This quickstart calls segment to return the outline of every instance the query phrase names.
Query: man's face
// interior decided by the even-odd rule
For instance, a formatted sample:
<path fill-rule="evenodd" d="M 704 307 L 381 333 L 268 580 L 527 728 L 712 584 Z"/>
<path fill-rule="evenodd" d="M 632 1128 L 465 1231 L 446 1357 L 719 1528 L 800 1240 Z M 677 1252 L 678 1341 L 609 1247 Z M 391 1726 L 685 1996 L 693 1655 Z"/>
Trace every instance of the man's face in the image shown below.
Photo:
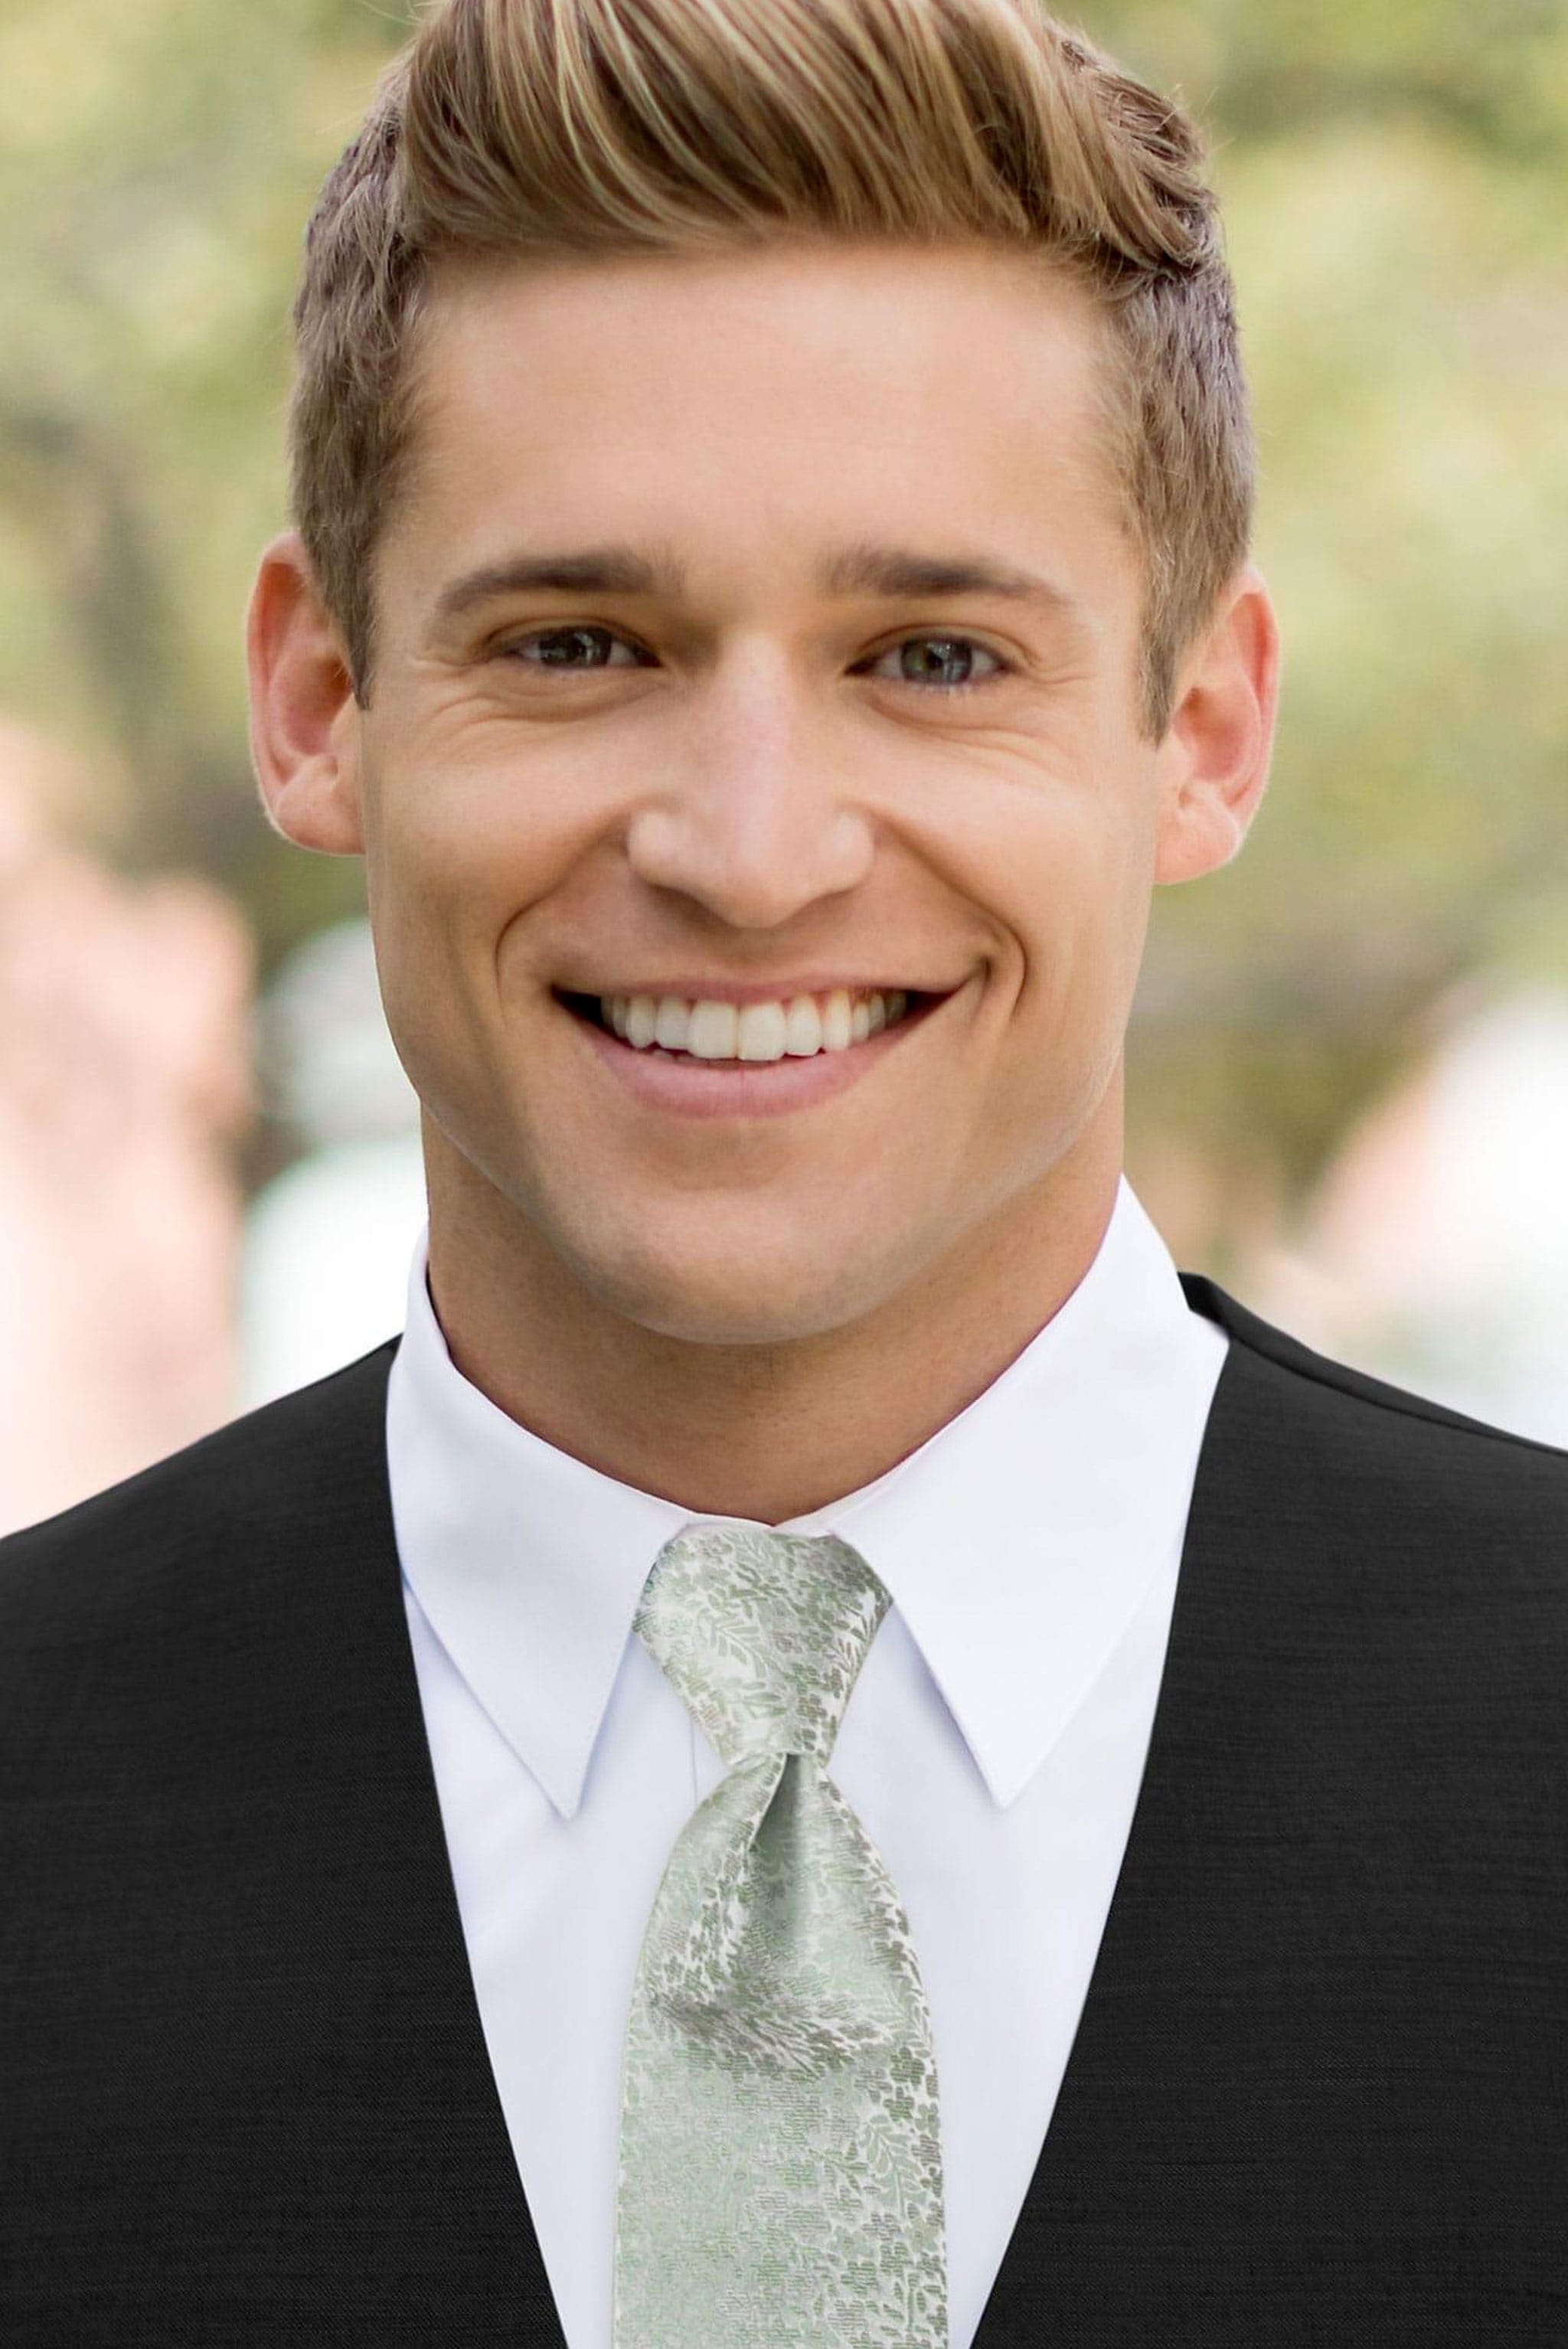
<path fill-rule="evenodd" d="M 377 559 L 380 662 L 356 754 L 371 911 L 389 1027 L 433 1124 L 432 1199 L 447 1165 L 502 1219 L 526 1226 L 595 1298 L 648 1329 L 699 1341 L 766 1343 L 836 1330 L 931 1278 L 951 1251 L 1028 1210 L 1109 1110 L 1156 873 L 1159 753 L 1139 733 L 1136 677 L 1141 586 L 1096 416 L 1101 350 L 1088 300 L 1072 285 L 994 251 L 825 245 L 733 255 L 469 269 L 438 286 L 415 479 Z M 847 1049 L 742 1061 L 730 1053 L 808 1046 L 833 990 L 903 992 L 911 1011 Z M 645 997 L 720 1006 L 659 1030 L 724 1056 L 638 1049 L 584 1014 L 603 999 Z"/>

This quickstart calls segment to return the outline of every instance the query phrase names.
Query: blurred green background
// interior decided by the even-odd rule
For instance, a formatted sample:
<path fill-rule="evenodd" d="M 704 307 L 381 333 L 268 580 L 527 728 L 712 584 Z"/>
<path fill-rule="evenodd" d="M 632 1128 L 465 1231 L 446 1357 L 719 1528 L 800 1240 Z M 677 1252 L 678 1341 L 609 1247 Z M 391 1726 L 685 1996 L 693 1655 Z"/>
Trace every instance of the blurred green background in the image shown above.
<path fill-rule="evenodd" d="M 1104 0 L 1084 27 L 1138 73 L 1181 94 L 1213 138 L 1263 453 L 1259 555 L 1281 605 L 1288 657 L 1274 785 L 1242 856 L 1205 884 L 1159 892 L 1131 1043 L 1130 1168 L 1157 1138 L 1222 1168 L 1228 1198 L 1304 1199 L 1349 1123 L 1419 1046 L 1433 1009 L 1470 979 L 1568 980 L 1568 9 L 1558 0 L 1203 0 L 1170 7 Z M 248 761 L 241 631 L 258 548 L 284 522 L 284 415 L 292 364 L 288 318 L 305 216 L 409 17 L 358 0 L 9 0 L 0 33 L 0 709 L 64 737 L 100 781 L 86 817 L 96 844 L 120 871 L 197 870 L 237 896 L 255 932 L 263 984 L 292 947 L 363 905 L 359 866 L 285 848 L 261 817 Z M 255 1181 L 287 1157 L 265 1119 L 248 1143 Z M 1226 1272 L 1223 1216 L 1207 1268 Z"/>

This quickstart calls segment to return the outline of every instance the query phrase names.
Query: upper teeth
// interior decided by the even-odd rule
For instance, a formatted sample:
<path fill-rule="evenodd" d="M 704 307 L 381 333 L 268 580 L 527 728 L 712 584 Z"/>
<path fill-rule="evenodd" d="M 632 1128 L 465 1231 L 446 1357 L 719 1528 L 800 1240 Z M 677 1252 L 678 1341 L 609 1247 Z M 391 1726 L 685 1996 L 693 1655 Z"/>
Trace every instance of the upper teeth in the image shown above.
<path fill-rule="evenodd" d="M 906 989 L 854 993 L 841 988 L 818 998 L 810 995 L 740 1006 L 709 998 L 692 1001 L 667 996 L 618 995 L 600 998 L 603 1015 L 614 1032 L 640 1050 L 655 1045 L 702 1058 L 764 1061 L 846 1049 L 903 1016 L 909 1001 Z"/>

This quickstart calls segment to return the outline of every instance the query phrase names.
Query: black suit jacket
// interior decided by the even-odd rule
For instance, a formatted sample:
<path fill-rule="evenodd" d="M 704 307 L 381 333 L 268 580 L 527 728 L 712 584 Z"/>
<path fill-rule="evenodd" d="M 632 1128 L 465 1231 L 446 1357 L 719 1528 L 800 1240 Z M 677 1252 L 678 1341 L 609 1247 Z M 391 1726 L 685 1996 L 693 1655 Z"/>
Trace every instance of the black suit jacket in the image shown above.
<path fill-rule="evenodd" d="M 1202 1278 L 1181 1275 L 1189 1301 L 1232 1334 L 1203 1446 L 1152 1739 L 1126 1856 L 1060 2097 L 975 2349 L 1235 2349 L 1568 2343 L 1568 2129 L 1563 1962 L 1568 1899 L 1568 1454 L 1499 1432 L 1322 1359 Z M 384 1455 L 388 1345 L 0 1547 L 0 2340 L 10 2349 L 260 2349 L 284 2344 L 560 2349 L 562 2337 L 490 2070 L 467 1965 L 403 1613 Z"/>

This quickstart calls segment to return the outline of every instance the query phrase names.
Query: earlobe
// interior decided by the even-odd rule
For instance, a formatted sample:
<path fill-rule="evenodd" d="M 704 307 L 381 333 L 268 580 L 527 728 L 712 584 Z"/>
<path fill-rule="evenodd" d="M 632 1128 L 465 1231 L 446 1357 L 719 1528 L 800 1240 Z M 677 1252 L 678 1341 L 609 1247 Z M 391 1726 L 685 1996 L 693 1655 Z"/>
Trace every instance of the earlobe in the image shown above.
<path fill-rule="evenodd" d="M 321 599 L 308 555 L 296 531 L 275 538 L 263 553 L 247 614 L 246 649 L 250 692 L 250 743 L 253 768 L 269 820 L 279 833 L 298 845 L 330 854 L 363 854 L 359 783 L 359 715 L 338 636 Z"/>
<path fill-rule="evenodd" d="M 1221 868 L 1238 854 L 1266 786 L 1277 704 L 1279 654 L 1277 624 L 1266 584 L 1249 564 L 1232 584 L 1209 630 L 1183 666 L 1175 710 L 1160 752 L 1160 809 L 1155 884 L 1191 880 Z"/>

